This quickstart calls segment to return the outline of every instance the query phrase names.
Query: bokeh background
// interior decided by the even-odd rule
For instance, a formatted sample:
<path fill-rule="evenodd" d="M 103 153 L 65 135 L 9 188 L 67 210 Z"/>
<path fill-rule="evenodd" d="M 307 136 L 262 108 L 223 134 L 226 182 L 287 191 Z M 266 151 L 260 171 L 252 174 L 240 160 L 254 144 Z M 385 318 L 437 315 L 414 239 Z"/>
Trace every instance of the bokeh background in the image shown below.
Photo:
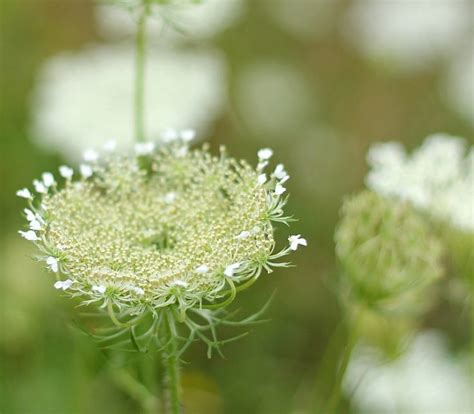
<path fill-rule="evenodd" d="M 367 169 L 365 156 L 371 142 L 397 140 L 411 149 L 419 145 L 428 134 L 439 131 L 463 137 L 472 145 L 474 134 L 474 2 L 467 0 L 352 0 L 208 0 L 213 6 L 199 13 L 199 18 L 177 17 L 185 33 L 177 35 L 164 27 L 159 17 L 151 24 L 148 122 L 150 139 L 167 127 L 196 127 L 200 139 L 208 141 L 215 148 L 224 143 L 233 156 L 255 160 L 258 148 L 271 147 L 290 173 L 288 211 L 299 219 L 291 228 L 291 233 L 302 233 L 310 245 L 293 256 L 296 266 L 262 277 L 255 287 L 242 294 L 234 306 L 243 315 L 256 311 L 276 292 L 267 314 L 269 322 L 250 329 L 250 335 L 224 348 L 225 358 L 207 359 L 204 347 L 196 343 L 185 356 L 184 384 L 189 414 L 250 414 L 309 413 L 313 399 L 325 394 L 327 384 L 316 381 L 327 345 L 343 314 L 334 281 L 337 274 L 333 237 L 343 196 L 362 190 Z M 133 65 L 130 44 L 133 38 L 131 20 L 121 13 L 86 0 L 2 0 L 0 6 L 1 41 L 0 128 L 1 271 L 0 284 L 0 412 L 7 414 L 98 413 L 134 413 L 140 410 L 127 385 L 128 374 L 139 378 L 153 388 L 153 366 L 159 364 L 149 355 L 143 360 L 103 350 L 75 328 L 76 308 L 52 289 L 52 281 L 32 259 L 33 249 L 18 236 L 23 204 L 14 193 L 45 171 L 55 171 L 63 163 L 75 163 L 82 148 L 101 145 L 112 137 L 125 147 L 129 142 L 130 78 Z M 471 309 L 449 297 L 454 275 L 450 274 L 435 287 L 435 305 L 419 323 L 419 330 L 443 336 L 443 352 L 433 352 L 445 365 L 468 353 L 470 345 Z M 363 412 L 346 397 L 340 412 Z M 337 360 L 332 356 L 324 365 L 330 379 Z M 442 371 L 463 382 L 459 368 Z M 343 345 L 337 342 L 330 345 L 335 356 Z M 429 376 L 414 379 L 414 386 L 429 380 Z M 277 236 L 284 242 L 287 229 L 281 228 Z"/>

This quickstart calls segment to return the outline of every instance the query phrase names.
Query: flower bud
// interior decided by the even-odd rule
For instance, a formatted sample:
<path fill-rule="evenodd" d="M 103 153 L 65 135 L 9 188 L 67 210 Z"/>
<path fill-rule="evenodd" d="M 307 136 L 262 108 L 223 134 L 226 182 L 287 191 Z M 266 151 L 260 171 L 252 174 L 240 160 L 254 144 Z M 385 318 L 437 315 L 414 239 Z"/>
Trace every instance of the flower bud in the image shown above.
<path fill-rule="evenodd" d="M 402 304 L 416 305 L 412 299 L 422 287 L 426 286 L 441 276 L 442 245 L 432 233 L 423 218 L 407 203 L 395 200 L 390 200 L 368 191 L 364 191 L 346 200 L 342 208 L 342 218 L 335 235 L 336 251 L 343 268 L 343 280 L 351 295 L 357 300 L 371 307 Z"/>

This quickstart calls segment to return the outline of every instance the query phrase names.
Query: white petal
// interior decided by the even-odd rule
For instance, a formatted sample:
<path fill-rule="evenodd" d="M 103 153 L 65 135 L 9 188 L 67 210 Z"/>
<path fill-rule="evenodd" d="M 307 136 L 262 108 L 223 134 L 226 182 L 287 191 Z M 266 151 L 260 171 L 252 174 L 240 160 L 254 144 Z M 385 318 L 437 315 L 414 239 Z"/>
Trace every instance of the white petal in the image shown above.
<path fill-rule="evenodd" d="M 42 174 L 42 178 L 43 182 L 46 187 L 50 187 L 55 184 L 54 174 L 53 176 L 53 174 L 49 172 L 46 172 Z"/>
<path fill-rule="evenodd" d="M 259 159 L 260 160 L 267 160 L 271 158 L 273 154 L 273 150 L 269 148 L 262 148 L 264 149 L 260 149 L 257 154 Z"/>
<path fill-rule="evenodd" d="M 47 258 L 46 262 L 48 266 L 52 271 L 56 273 L 59 269 L 58 260 L 55 258 L 50 256 L 50 257 Z"/>
<path fill-rule="evenodd" d="M 29 226 L 31 230 L 37 231 L 41 230 L 42 227 L 40 222 L 39 221 L 35 219 L 35 220 L 30 221 Z"/>
<path fill-rule="evenodd" d="M 93 170 L 91 166 L 87 164 L 81 164 L 80 167 L 80 172 L 81 174 L 84 178 L 88 178 L 92 176 L 93 174 Z"/>
<path fill-rule="evenodd" d="M 25 232 L 23 231 L 19 231 L 19 234 L 24 238 L 29 241 L 35 241 L 39 240 L 39 239 L 34 231 L 30 230 Z"/>
<path fill-rule="evenodd" d="M 275 193 L 276 195 L 280 195 L 284 193 L 286 190 L 285 186 L 284 188 L 280 183 L 278 183 L 275 188 Z"/>
<path fill-rule="evenodd" d="M 266 174 L 260 174 L 257 179 L 258 183 L 261 185 L 262 185 L 267 181 L 267 177 Z"/>
<path fill-rule="evenodd" d="M 92 149 L 87 149 L 83 154 L 83 159 L 88 162 L 95 162 L 99 159 L 99 155 L 98 152 Z"/>
<path fill-rule="evenodd" d="M 32 221 L 37 220 L 36 214 L 32 211 L 29 209 L 25 208 L 24 211 L 24 212 L 26 215 L 26 217 L 27 221 L 31 222 Z"/>
<path fill-rule="evenodd" d="M 73 175 L 74 173 L 73 169 L 67 166 L 64 165 L 59 167 L 59 171 L 61 176 L 66 179 L 70 179 Z"/>
<path fill-rule="evenodd" d="M 225 270 L 224 271 L 224 275 L 231 277 L 233 276 L 235 271 L 240 267 L 241 263 L 237 262 L 227 266 Z"/>
<path fill-rule="evenodd" d="M 22 198 L 31 199 L 33 198 L 31 192 L 26 188 L 25 188 L 18 190 L 16 193 L 17 196 Z"/>
<path fill-rule="evenodd" d="M 35 188 L 35 189 L 38 193 L 45 194 L 47 193 L 47 189 L 45 185 L 41 181 L 37 180 L 35 180 L 34 179 L 33 184 Z"/>
<path fill-rule="evenodd" d="M 92 290 L 101 294 L 105 293 L 106 291 L 106 287 L 102 285 L 93 285 L 92 288 Z"/>
<path fill-rule="evenodd" d="M 177 279 L 170 283 L 170 286 L 177 286 L 181 287 L 186 288 L 188 287 L 188 283 L 184 281 Z"/>
<path fill-rule="evenodd" d="M 235 237 L 238 239 L 245 239 L 249 237 L 250 236 L 250 232 L 248 231 L 243 231 L 237 236 Z"/>
<path fill-rule="evenodd" d="M 188 129 L 181 131 L 180 134 L 181 139 L 185 142 L 189 142 L 193 140 L 195 138 L 196 134 L 197 133 L 193 130 L 191 129 Z"/>
<path fill-rule="evenodd" d="M 210 268 L 206 265 L 199 265 L 195 270 L 196 273 L 203 274 L 208 273 L 209 269 Z"/>

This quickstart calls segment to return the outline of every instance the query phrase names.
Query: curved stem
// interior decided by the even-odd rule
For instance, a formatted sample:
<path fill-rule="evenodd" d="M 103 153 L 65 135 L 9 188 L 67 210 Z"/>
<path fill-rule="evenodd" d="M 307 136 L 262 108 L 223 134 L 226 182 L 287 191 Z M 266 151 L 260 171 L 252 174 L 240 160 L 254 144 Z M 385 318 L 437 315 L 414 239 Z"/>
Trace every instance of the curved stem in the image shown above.
<path fill-rule="evenodd" d="M 149 0 L 143 0 L 143 6 L 138 21 L 136 37 L 135 64 L 135 93 L 134 100 L 135 134 L 135 139 L 142 142 L 145 138 L 145 129 L 144 125 L 145 117 L 144 111 L 145 93 L 145 72 L 146 50 L 146 22 L 150 9 Z"/>
<path fill-rule="evenodd" d="M 163 386 L 164 390 L 164 396 L 166 400 L 166 408 L 168 414 L 182 414 L 181 403 L 181 392 L 178 349 L 175 329 L 173 317 L 169 311 L 164 311 L 163 329 L 162 333 L 163 337 L 163 342 L 167 344 L 163 352 L 164 382 Z"/>

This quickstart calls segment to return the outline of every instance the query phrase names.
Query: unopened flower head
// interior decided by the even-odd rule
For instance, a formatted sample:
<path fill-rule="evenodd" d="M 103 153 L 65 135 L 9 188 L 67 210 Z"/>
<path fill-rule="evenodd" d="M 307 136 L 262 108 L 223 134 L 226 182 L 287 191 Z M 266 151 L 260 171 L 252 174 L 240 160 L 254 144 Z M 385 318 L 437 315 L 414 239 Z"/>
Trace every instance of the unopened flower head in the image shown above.
<path fill-rule="evenodd" d="M 188 131 L 177 135 L 181 138 L 170 144 L 160 146 L 144 143 L 132 155 L 109 152 L 88 158 L 94 165 L 83 164 L 78 175 L 69 167 L 61 167 L 60 172 L 63 178 L 55 191 L 39 191 L 25 211 L 27 221 L 38 223 L 37 229 L 19 233 L 24 237 L 35 242 L 42 252 L 46 268 L 57 276 L 56 288 L 83 298 L 85 303 L 93 302 L 138 314 L 170 306 L 178 306 L 181 312 L 204 303 L 218 304 L 240 284 L 255 281 L 264 269 L 270 272 L 272 266 L 287 265 L 277 260 L 307 243 L 298 236 L 292 236 L 289 246 L 276 253 L 273 232 L 274 222 L 287 222 L 282 209 L 285 202 L 275 190 L 278 180 L 272 178 L 264 183 L 258 181 L 259 172 L 245 161 L 238 161 L 226 155 L 224 150 L 215 157 L 206 148 L 191 150 L 186 142 L 193 134 Z M 22 190 L 21 197 L 30 195 Z"/>
<path fill-rule="evenodd" d="M 431 233 L 427 224 L 408 203 L 384 198 L 372 192 L 365 191 L 345 201 L 342 210 L 342 218 L 335 235 L 336 243 L 336 251 L 343 268 L 343 280 L 353 297 L 367 305 L 383 305 L 400 299 L 415 290 L 427 286 L 441 275 L 442 248 L 440 243 Z"/>

